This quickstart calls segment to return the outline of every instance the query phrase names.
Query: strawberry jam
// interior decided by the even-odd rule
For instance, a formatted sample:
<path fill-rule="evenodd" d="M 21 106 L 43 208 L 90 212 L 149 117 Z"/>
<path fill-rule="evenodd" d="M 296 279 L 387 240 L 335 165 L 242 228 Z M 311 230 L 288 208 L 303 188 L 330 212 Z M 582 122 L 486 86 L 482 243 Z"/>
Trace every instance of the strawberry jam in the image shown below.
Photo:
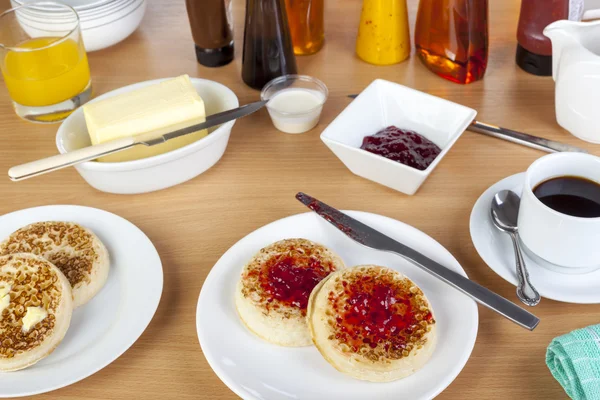
<path fill-rule="evenodd" d="M 335 337 L 339 342 L 348 345 L 353 352 L 358 352 L 363 348 L 367 348 L 367 352 L 377 357 L 383 353 L 386 358 L 399 359 L 406 355 L 421 342 L 428 325 L 434 323 L 431 313 L 417 294 L 423 295 L 409 280 L 395 280 L 391 275 L 379 275 L 375 279 L 368 275 L 354 278 L 351 282 L 343 281 L 343 295 L 329 294 L 329 300 L 333 307 L 335 315 Z"/>
<path fill-rule="evenodd" d="M 262 278 L 261 285 L 265 291 L 284 305 L 297 307 L 305 311 L 307 307 L 309 297 L 314 287 L 333 270 L 330 268 L 326 268 L 317 260 L 313 258 L 309 258 L 285 256 L 276 260 L 272 265 L 268 263 Z"/>
<path fill-rule="evenodd" d="M 362 149 L 419 170 L 425 170 L 435 159 L 440 154 L 441 150 L 436 144 L 423 136 L 413 131 L 401 129 L 394 126 L 390 126 L 373 135 L 364 137 L 361 149 Z"/>

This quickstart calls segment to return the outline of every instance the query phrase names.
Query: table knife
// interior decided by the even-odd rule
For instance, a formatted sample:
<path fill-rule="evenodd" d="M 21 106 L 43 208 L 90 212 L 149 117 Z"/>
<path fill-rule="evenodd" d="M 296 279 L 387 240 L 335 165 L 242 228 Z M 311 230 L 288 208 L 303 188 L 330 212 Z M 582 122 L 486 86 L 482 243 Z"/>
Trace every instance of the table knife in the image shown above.
<path fill-rule="evenodd" d="M 575 152 L 588 153 L 587 150 L 577 147 L 539 137 L 505 128 L 477 121 L 473 121 L 467 128 L 470 131 L 501 139 L 532 148 L 548 152 L 548 153 L 561 152 Z M 357 94 L 348 95 L 349 98 L 357 98 Z"/>
<path fill-rule="evenodd" d="M 19 181 L 74 165 L 128 149 L 139 145 L 152 146 L 160 144 L 169 140 L 222 124 L 250 114 L 263 107 L 268 101 L 258 101 L 237 108 L 212 115 L 207 117 L 205 122 L 183 128 L 158 136 L 152 132 L 130 137 L 122 138 L 91 146 L 13 167 L 9 169 L 8 174 L 11 180 Z"/>
<path fill-rule="evenodd" d="M 346 235 L 355 241 L 365 246 L 378 250 L 394 253 L 400 256 L 436 277 L 480 303 L 519 325 L 530 330 L 534 329 L 540 321 L 535 315 L 486 288 L 451 270 L 413 249 L 393 239 L 308 195 L 301 192 L 296 195 L 297 199 Z"/>

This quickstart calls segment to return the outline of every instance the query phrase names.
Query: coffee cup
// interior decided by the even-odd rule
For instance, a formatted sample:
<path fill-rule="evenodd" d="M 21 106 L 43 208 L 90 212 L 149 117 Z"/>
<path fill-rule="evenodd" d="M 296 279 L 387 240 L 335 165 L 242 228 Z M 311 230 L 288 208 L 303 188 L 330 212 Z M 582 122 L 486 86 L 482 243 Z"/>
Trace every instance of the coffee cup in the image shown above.
<path fill-rule="evenodd" d="M 554 203 L 549 203 L 547 198 L 540 197 L 540 186 L 559 178 L 574 180 L 581 179 L 582 184 L 587 184 L 593 190 L 600 189 L 600 158 L 589 154 L 564 152 L 547 155 L 535 161 L 526 172 L 521 198 L 518 220 L 518 231 L 527 251 L 542 260 L 541 265 L 558 272 L 567 273 L 586 273 L 600 268 L 600 216 L 576 216 L 582 207 L 575 204 L 575 212 L 566 212 Z M 572 197 L 554 198 L 567 204 Z M 560 189 L 569 185 L 556 186 L 559 190 L 573 190 L 571 189 Z"/>

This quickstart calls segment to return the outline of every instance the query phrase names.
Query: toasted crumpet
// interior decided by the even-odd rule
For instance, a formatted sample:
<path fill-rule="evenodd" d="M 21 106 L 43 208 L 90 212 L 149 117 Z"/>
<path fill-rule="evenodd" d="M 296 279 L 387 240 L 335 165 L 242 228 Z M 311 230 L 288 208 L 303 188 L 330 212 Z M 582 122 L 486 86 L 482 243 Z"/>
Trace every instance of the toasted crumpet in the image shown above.
<path fill-rule="evenodd" d="M 342 270 L 332 274 L 321 282 L 312 293 L 309 301 L 307 314 L 308 324 L 313 341 L 325 359 L 338 370 L 357 379 L 375 382 L 389 382 L 409 376 L 425 365 L 431 356 L 435 347 L 436 335 L 436 326 L 430 304 L 420 288 L 400 272 L 380 266 L 365 265 Z"/>
<path fill-rule="evenodd" d="M 312 344 L 306 321 L 306 309 L 311 291 L 323 279 L 332 272 L 345 268 L 341 258 L 324 246 L 305 239 L 287 239 L 272 244 L 260 250 L 244 267 L 235 292 L 235 304 L 242 321 L 249 330 L 266 341 L 283 346 L 307 346 Z"/>
<path fill-rule="evenodd" d="M 0 371 L 14 371 L 28 367 L 49 355 L 63 339 L 69 326 L 73 309 L 73 303 L 70 283 L 58 268 L 44 258 L 31 254 L 17 254 L 0 256 Z M 38 318 L 30 318 L 35 313 Z"/>
<path fill-rule="evenodd" d="M 0 255 L 19 253 L 32 253 L 43 257 L 58 267 L 68 279 L 72 287 L 74 306 L 78 307 L 86 303 L 98 293 L 107 280 L 110 264 L 108 252 L 105 246 L 93 232 L 75 223 L 50 221 L 35 223 L 24 227 L 11 234 L 5 241 L 0 244 Z"/>

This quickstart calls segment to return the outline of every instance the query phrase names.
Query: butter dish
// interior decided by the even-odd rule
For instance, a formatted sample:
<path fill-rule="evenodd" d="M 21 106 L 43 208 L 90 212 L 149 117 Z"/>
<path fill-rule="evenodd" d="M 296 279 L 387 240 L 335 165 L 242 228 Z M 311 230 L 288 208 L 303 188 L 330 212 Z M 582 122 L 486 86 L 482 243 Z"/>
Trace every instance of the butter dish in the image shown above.
<path fill-rule="evenodd" d="M 80 175 L 93 187 L 101 191 L 120 194 L 128 194 L 141 193 L 164 189 L 191 179 L 202 173 L 217 163 L 224 153 L 235 121 L 230 121 L 214 129 L 210 129 L 207 136 L 184 146 L 165 153 L 131 161 L 113 162 L 104 162 L 90 161 L 75 166 Z M 190 78 L 193 86 L 205 103 L 206 114 L 210 115 L 235 108 L 239 106 L 238 99 L 232 91 L 223 85 L 209 80 Z M 62 154 L 91 145 L 83 111 L 80 107 L 62 123 L 57 133 L 56 142 L 58 150 Z M 132 85 L 104 94 L 91 102 L 98 101 L 161 82 L 166 80 L 153 80 Z"/>

